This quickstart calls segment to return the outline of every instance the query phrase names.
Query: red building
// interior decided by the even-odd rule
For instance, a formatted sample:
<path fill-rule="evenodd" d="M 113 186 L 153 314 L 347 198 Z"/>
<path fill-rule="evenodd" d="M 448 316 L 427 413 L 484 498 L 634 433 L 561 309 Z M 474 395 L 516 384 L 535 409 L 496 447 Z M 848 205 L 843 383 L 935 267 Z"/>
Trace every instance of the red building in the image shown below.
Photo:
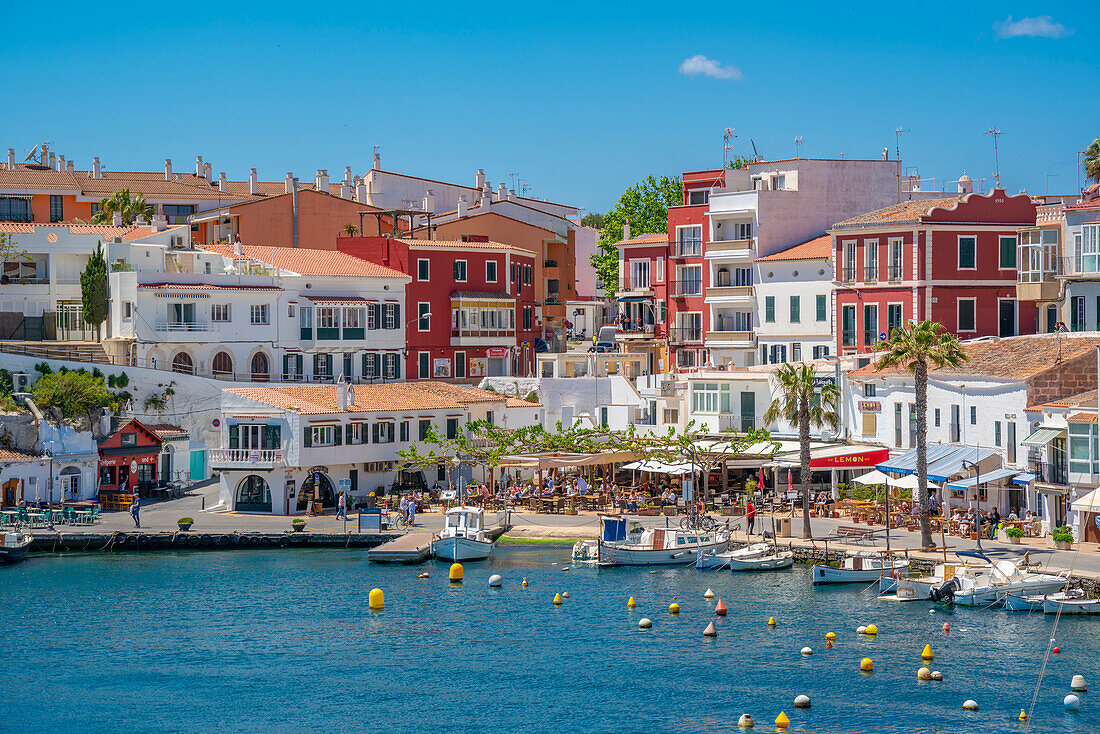
<path fill-rule="evenodd" d="M 985 195 L 966 192 L 971 181 L 965 176 L 959 181 L 962 194 L 905 202 L 842 221 L 831 228 L 836 266 L 837 354 L 868 352 L 885 334 L 911 320 L 934 320 L 960 338 L 1035 334 L 1036 315 L 1034 302 L 1017 302 L 1017 227 L 1035 224 L 1036 207 L 1028 195 L 1007 195 L 1002 188 Z"/>
<path fill-rule="evenodd" d="M 156 485 L 158 473 L 158 462 L 163 441 L 158 435 L 140 421 L 130 418 L 114 432 L 99 442 L 100 497 L 105 506 L 109 503 L 118 502 L 127 507 L 137 491 L 151 488 Z"/>
<path fill-rule="evenodd" d="M 390 237 L 338 237 L 337 250 L 403 272 L 413 279 L 405 288 L 406 312 L 406 375 L 411 379 L 447 379 L 476 382 L 484 377 L 505 375 L 526 376 L 534 374 L 534 354 L 542 329 L 536 306 L 535 271 L 536 253 L 507 244 L 489 241 L 453 241 L 397 239 Z"/>

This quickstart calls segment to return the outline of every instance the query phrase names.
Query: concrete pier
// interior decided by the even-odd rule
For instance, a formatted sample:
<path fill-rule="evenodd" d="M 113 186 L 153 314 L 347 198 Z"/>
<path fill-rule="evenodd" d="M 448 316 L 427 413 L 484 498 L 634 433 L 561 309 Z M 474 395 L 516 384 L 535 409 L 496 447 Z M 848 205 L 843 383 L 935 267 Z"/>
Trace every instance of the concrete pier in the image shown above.
<path fill-rule="evenodd" d="M 271 531 L 183 532 L 134 530 L 95 532 L 35 531 L 31 550 L 35 552 L 94 552 L 176 550 L 218 550 L 322 547 L 331 548 L 372 548 L 401 537 L 401 533 L 346 533 Z"/>

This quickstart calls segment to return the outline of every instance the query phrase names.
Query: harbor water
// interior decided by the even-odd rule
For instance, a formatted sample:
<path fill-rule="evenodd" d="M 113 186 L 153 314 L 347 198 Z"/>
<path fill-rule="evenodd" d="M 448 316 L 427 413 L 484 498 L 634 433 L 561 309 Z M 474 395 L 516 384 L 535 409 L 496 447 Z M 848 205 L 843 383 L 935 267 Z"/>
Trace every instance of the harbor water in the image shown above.
<path fill-rule="evenodd" d="M 4 731 L 181 732 L 271 731 L 456 732 L 732 732 L 747 711 L 766 732 L 781 709 L 791 720 L 790 732 L 1100 732 L 1100 619 L 1064 617 L 1059 627 L 1029 729 L 1016 718 L 1031 702 L 1054 624 L 1052 616 L 882 601 L 862 586 L 812 587 L 807 566 L 770 574 L 735 574 L 687 569 L 568 569 L 568 547 L 498 548 L 491 561 L 466 564 L 464 584 L 449 585 L 444 562 L 401 567 L 367 564 L 365 551 L 315 550 L 45 555 L 0 570 L 0 640 L 5 672 Z M 1092 686 L 1076 713 L 1063 710 L 1072 675 L 1083 674 Z M 945 681 L 917 681 L 924 644 L 930 644 Z M 376 586 L 386 592 L 383 612 L 368 612 L 367 593 Z M 710 586 L 730 611 L 721 619 L 703 593 Z M 810 696 L 813 708 L 796 711 L 791 703 L 799 693 Z M 855 635 L 857 625 L 877 624 L 876 639 Z M 706 639 L 701 632 L 713 620 L 720 636 Z M 501 589 L 486 586 L 493 572 L 505 578 Z M 858 671 L 863 657 L 873 658 L 873 673 Z M 978 712 L 963 711 L 965 699 L 978 701 Z M 561 607 L 551 604 L 557 592 L 569 592 Z M 654 621 L 649 631 L 637 628 L 642 616 Z M 832 650 L 824 642 L 829 631 L 838 634 Z M 679 616 L 667 613 L 671 602 L 680 604 Z"/>

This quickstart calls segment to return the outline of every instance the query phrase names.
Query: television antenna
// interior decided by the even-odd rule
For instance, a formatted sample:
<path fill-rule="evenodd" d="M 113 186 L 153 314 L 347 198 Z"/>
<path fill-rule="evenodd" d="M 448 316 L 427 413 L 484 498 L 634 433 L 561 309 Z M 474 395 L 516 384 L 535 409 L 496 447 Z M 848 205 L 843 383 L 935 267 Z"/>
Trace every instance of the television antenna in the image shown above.
<path fill-rule="evenodd" d="M 515 191 L 516 189 L 516 176 L 519 174 L 516 172 L 512 172 L 508 174 L 510 178 L 511 182 L 510 190 Z"/>
<path fill-rule="evenodd" d="M 794 140 L 796 151 L 795 157 L 799 159 L 799 152 L 800 148 L 805 142 L 803 136 L 799 136 Z"/>
<path fill-rule="evenodd" d="M 900 152 L 900 137 L 904 134 L 910 132 L 910 129 L 898 127 L 895 131 L 896 139 L 896 158 L 900 164 L 901 159 Z"/>
<path fill-rule="evenodd" d="M 992 176 L 994 187 L 1000 187 L 999 155 L 997 138 L 1004 133 L 998 129 L 994 125 L 983 134 L 992 136 L 994 146 L 995 158 L 995 169 Z"/>
<path fill-rule="evenodd" d="M 728 127 L 724 129 L 723 138 L 723 170 L 728 166 L 729 153 L 733 150 L 732 141 L 733 138 L 737 137 L 734 132 L 734 128 Z"/>

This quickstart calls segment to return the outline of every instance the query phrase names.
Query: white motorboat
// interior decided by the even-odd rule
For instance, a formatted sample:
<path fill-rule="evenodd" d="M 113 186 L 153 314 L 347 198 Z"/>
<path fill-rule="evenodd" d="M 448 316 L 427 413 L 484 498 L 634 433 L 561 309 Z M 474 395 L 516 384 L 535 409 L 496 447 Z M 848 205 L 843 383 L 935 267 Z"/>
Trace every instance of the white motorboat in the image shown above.
<path fill-rule="evenodd" d="M 790 551 L 781 551 L 758 557 L 730 559 L 730 570 L 734 572 L 745 571 L 759 571 L 778 570 L 791 567 L 794 561 L 794 553 Z"/>
<path fill-rule="evenodd" d="M 732 559 L 745 560 L 759 558 L 771 554 L 773 549 L 772 545 L 768 543 L 757 543 L 719 553 L 704 552 L 698 555 L 696 561 L 696 568 L 707 570 L 720 570 L 729 567 Z"/>
<path fill-rule="evenodd" d="M 462 506 L 448 510 L 445 516 L 445 526 L 432 544 L 432 552 L 435 557 L 453 561 L 481 560 L 487 558 L 495 545 L 485 533 L 484 520 L 484 510 L 480 508 Z"/>
<path fill-rule="evenodd" d="M 1088 598 L 1082 590 L 1073 590 L 1068 592 L 1061 592 L 1044 596 L 1041 604 L 1044 614 L 1100 614 L 1100 598 Z"/>
<path fill-rule="evenodd" d="M 1015 594 L 1005 594 L 1003 601 L 1005 611 L 1022 611 L 1026 612 L 1037 611 L 1042 611 L 1044 596 L 1033 596 L 1027 597 Z"/>
<path fill-rule="evenodd" d="M 814 585 L 846 583 L 871 583 L 885 576 L 901 575 L 908 571 L 909 565 L 908 559 L 894 559 L 883 554 L 863 553 L 848 554 L 840 568 L 818 564 L 812 568 L 812 581 Z"/>
<path fill-rule="evenodd" d="M 581 541 L 574 545 L 572 557 L 575 563 L 609 566 L 684 565 L 695 563 L 700 554 L 722 553 L 729 547 L 729 534 L 723 530 L 686 530 L 675 528 L 646 528 L 639 522 L 631 521 L 628 529 L 626 518 L 615 516 L 600 516 L 601 537 L 594 541 Z"/>
<path fill-rule="evenodd" d="M 989 564 L 976 566 L 967 565 L 955 567 L 952 574 L 945 568 L 942 584 L 931 586 L 928 595 L 933 601 L 944 601 L 966 606 L 988 606 L 1003 600 L 1008 595 L 1027 597 L 1051 594 L 1061 591 L 1068 581 L 1067 575 L 1033 572 L 1009 560 L 993 561 L 981 554 L 966 551 L 956 555 L 976 558 Z"/>

